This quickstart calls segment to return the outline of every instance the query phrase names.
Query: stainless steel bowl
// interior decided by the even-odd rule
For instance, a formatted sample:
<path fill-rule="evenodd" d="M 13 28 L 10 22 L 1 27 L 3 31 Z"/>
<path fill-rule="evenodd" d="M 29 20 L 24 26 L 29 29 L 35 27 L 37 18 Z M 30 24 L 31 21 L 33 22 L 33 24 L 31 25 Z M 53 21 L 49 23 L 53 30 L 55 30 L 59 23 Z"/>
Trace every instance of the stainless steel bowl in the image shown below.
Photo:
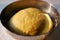
<path fill-rule="evenodd" d="M 7 29 L 7 33 L 8 33 L 12 36 L 18 40 L 41 40 L 45 39 L 46 36 L 50 34 L 50 32 L 52 32 L 54 28 L 56 28 L 57 25 L 59 21 L 58 22 L 59 18 L 59 14 L 55 8 L 54 9 L 53 5 L 44 1 L 40 1 L 32 0 L 33 1 L 29 0 L 31 1 L 17 1 L 13 3 L 12 3 L 4 8 L 1 13 L 1 22 L 3 26 Z M 23 36 L 16 34 L 12 31 L 11 32 L 10 27 L 8 27 L 7 23 L 10 18 L 17 12 L 22 9 L 30 7 L 38 8 L 42 11 L 45 12 L 50 15 L 51 18 L 54 24 L 54 25 L 50 31 L 48 33 L 36 36 Z"/>

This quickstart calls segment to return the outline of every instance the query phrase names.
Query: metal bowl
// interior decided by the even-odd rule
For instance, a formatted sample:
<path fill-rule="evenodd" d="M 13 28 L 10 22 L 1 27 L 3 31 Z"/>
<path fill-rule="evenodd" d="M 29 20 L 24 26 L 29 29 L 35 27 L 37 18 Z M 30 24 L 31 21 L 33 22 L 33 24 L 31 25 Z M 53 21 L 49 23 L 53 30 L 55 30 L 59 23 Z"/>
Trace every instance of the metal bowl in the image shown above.
<path fill-rule="evenodd" d="M 12 3 L 4 8 L 1 13 L 1 22 L 3 26 L 7 29 L 7 33 L 8 33 L 15 38 L 19 40 L 39 40 L 37 39 L 42 40 L 46 37 L 47 34 L 48 36 L 50 32 L 53 31 L 54 27 L 55 29 L 58 23 L 59 15 L 59 14 L 55 8 L 54 9 L 53 5 L 44 1 L 38 1 L 34 0 L 32 1 L 17 1 Z M 11 32 L 9 25 L 8 27 L 7 23 L 12 16 L 17 12 L 20 10 L 25 9 L 23 8 L 27 8 L 30 7 L 38 8 L 42 11 L 50 15 L 51 18 L 54 24 L 54 25 L 50 31 L 48 33 L 36 36 L 23 36 L 16 34 L 12 31 Z"/>

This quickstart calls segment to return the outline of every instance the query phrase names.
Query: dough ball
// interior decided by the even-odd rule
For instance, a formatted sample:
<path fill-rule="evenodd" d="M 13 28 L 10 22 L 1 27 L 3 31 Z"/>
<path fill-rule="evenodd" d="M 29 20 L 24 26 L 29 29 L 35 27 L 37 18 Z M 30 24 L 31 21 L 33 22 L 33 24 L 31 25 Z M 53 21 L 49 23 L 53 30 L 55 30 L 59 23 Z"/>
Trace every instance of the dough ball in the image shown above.
<path fill-rule="evenodd" d="M 30 35 L 35 35 L 37 33 L 37 29 L 40 27 L 41 27 L 41 26 L 44 21 L 45 17 L 41 11 L 39 9 L 35 8 L 28 8 L 21 10 L 18 12 L 13 16 L 12 17 L 9 21 L 9 23 L 10 27 L 14 28 L 12 29 L 18 32 L 19 33 L 23 32 L 24 33 Z"/>

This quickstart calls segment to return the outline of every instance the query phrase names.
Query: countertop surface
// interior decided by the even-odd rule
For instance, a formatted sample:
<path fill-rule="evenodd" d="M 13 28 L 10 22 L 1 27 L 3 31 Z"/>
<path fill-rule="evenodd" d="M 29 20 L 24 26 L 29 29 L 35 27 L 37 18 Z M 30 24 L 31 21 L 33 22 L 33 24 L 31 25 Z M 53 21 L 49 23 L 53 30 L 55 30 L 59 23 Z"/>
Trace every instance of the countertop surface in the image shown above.
<path fill-rule="evenodd" d="M 0 40 L 18 40 L 14 38 L 10 35 L 6 33 L 8 32 L 4 31 L 7 29 L 3 27 L 1 23 L 1 20 L 0 22 Z M 60 40 L 60 23 L 59 23 L 57 28 L 56 29 L 53 33 L 50 34 L 52 35 L 50 35 L 48 40 Z M 0 14 L 2 10 L 9 4 L 15 1 L 18 1 L 16 0 L 0 0 Z M 43 0 L 48 2 L 52 4 L 53 4 L 53 5 L 58 11 L 60 14 L 60 0 Z"/>

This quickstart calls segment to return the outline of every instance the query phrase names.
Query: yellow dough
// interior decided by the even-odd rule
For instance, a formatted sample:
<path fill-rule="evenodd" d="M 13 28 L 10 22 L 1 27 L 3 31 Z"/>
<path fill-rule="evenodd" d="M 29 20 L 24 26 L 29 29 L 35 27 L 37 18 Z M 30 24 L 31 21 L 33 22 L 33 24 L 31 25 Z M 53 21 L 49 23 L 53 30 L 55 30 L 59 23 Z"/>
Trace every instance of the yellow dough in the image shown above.
<path fill-rule="evenodd" d="M 49 15 L 47 14 L 42 14 L 45 16 L 44 27 L 45 27 L 42 31 L 41 33 L 48 33 L 52 28 L 53 27 L 53 23 Z"/>
<path fill-rule="evenodd" d="M 10 26 L 16 31 L 18 31 L 18 29 L 20 34 L 20 31 L 21 31 L 26 34 L 31 35 L 35 35 L 37 33 L 37 29 L 40 28 L 46 18 L 48 17 L 46 16 L 44 15 L 43 14 L 39 9 L 35 8 L 28 8 L 21 10 L 14 15 L 9 21 Z M 46 28 L 45 28 L 46 31 L 44 31 L 41 33 L 48 32 L 46 29 Z M 48 16 L 49 18 L 52 25 L 52 22 L 49 16 Z M 46 27 L 49 28 L 49 24 L 48 27 Z M 52 26 L 51 24 L 50 28 Z M 45 20 L 45 22 L 46 22 L 46 21 Z M 48 20 L 48 22 L 49 22 L 49 21 Z M 46 23 L 46 25 L 47 25 L 47 24 Z"/>

